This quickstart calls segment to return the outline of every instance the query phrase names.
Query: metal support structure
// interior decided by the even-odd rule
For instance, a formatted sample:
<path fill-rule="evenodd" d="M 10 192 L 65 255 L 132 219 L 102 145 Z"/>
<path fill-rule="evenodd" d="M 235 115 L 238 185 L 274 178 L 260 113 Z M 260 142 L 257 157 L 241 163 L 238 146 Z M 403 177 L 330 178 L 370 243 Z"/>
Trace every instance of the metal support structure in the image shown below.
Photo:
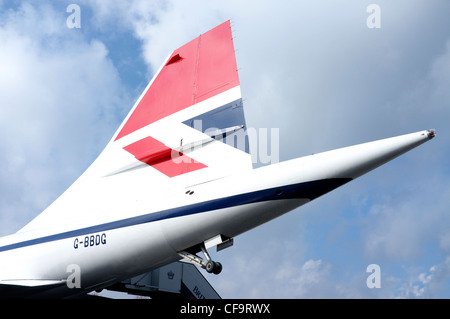
<path fill-rule="evenodd" d="M 147 296 L 153 299 L 158 299 L 162 298 L 167 299 L 185 299 L 189 300 L 194 299 L 220 299 L 220 296 L 206 279 L 194 264 L 177 261 L 173 263 L 166 265 L 147 273 L 128 279 L 104 289 L 103 297 L 108 297 L 108 291 L 123 292 L 137 296 Z M 97 296 L 102 297 L 102 295 Z"/>

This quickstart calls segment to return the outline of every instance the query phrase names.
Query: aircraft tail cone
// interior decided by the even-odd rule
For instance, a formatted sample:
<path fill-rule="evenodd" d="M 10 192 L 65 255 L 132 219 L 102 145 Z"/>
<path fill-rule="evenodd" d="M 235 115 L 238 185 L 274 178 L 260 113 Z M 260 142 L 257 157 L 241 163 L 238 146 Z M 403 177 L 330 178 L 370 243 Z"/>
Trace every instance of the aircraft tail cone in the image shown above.
<path fill-rule="evenodd" d="M 259 186 L 268 188 L 277 186 L 302 183 L 311 181 L 328 180 L 353 180 L 386 163 L 424 143 L 435 137 L 435 130 L 425 130 L 418 132 L 399 136 L 375 141 L 315 154 L 259 168 L 250 173 L 252 180 L 258 180 Z M 277 176 L 277 179 L 268 179 L 267 176 Z"/>
<path fill-rule="evenodd" d="M 311 156 L 316 164 L 322 161 L 323 165 L 324 174 L 323 178 L 350 178 L 354 179 L 384 164 L 409 151 L 435 137 L 435 130 L 427 130 L 418 132 L 366 143 L 339 149 Z"/>
<path fill-rule="evenodd" d="M 431 129 L 427 131 L 428 133 L 428 138 L 431 139 L 435 137 L 436 135 L 436 133 L 434 129 Z"/>

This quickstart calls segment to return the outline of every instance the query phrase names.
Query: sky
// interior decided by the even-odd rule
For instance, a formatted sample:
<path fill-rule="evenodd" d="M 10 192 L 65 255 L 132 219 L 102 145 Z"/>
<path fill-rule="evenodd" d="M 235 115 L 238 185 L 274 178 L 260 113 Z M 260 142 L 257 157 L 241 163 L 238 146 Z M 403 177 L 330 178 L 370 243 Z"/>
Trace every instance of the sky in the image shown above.
<path fill-rule="evenodd" d="M 446 0 L 378 0 L 266 1 L 171 0 L 89 1 L 85 0 L 45 1 L 0 1 L 0 199 L 0 236 L 15 232 L 40 213 L 71 185 L 100 153 L 163 61 L 170 52 L 226 20 L 231 21 L 247 126 L 257 128 L 279 129 L 279 161 L 337 148 L 433 128 L 438 132 L 435 139 L 366 175 L 312 202 L 236 238 L 233 247 L 212 254 L 224 267 L 219 277 L 202 272 L 223 298 L 450 298 L 450 141 L 449 123 L 450 117 L 450 3 Z M 369 288 L 367 267 L 373 264 L 379 265 L 380 288 Z M 72 3 L 79 7 L 79 20 L 72 20 L 73 10 L 67 10 Z"/>

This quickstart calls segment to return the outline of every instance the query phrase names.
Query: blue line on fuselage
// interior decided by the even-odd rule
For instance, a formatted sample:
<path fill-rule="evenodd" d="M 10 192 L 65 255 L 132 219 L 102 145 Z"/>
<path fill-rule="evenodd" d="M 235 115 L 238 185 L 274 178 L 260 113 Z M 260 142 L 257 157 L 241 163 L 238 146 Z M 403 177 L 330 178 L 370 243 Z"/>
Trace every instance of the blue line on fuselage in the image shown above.
<path fill-rule="evenodd" d="M 45 243 L 95 233 L 138 225 L 166 219 L 179 217 L 221 209 L 249 204 L 254 203 L 275 200 L 306 198 L 312 200 L 350 181 L 350 178 L 334 178 L 300 183 L 246 193 L 223 198 L 215 199 L 203 202 L 180 207 L 173 208 L 161 211 L 97 225 L 33 239 L 7 245 L 0 248 L 0 252 Z"/>

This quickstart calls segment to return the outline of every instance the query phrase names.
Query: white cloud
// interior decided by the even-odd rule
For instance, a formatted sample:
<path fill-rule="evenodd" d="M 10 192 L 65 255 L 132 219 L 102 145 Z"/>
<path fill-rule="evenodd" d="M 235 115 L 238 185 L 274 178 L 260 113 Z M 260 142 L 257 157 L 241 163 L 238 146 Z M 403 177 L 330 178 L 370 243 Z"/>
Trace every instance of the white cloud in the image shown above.
<path fill-rule="evenodd" d="M 411 279 L 399 289 L 400 297 L 407 298 L 436 298 L 443 291 L 448 293 L 448 289 L 450 281 L 450 255 L 442 263 L 430 267 L 427 272 L 423 272 Z"/>
<path fill-rule="evenodd" d="M 4 234 L 16 230 L 50 204 L 91 162 L 107 141 L 105 134 L 112 134 L 114 127 L 118 125 L 116 115 L 121 108 L 124 97 L 117 72 L 109 59 L 106 47 L 100 41 L 85 39 L 76 29 L 68 29 L 65 23 L 66 15 L 65 11 L 58 11 L 46 4 L 41 5 L 24 3 L 15 10 L 8 10 L 1 13 L 0 38 L 0 70 L 0 132 L 1 174 L 0 188 L 3 194 L 0 201 L 1 221 L 0 232 Z"/>
<path fill-rule="evenodd" d="M 136 38 L 142 41 L 142 54 L 151 75 L 155 72 L 170 52 L 194 38 L 208 29 L 229 18 L 228 14 L 221 13 L 229 4 L 224 5 L 217 1 L 184 1 L 180 2 L 168 1 L 150 1 L 141 0 L 108 2 L 98 0 L 85 3 L 91 7 L 95 15 L 94 25 L 102 30 L 109 27 L 131 30 Z"/>
<path fill-rule="evenodd" d="M 254 230 L 265 235 L 264 240 L 259 236 L 251 234 L 244 235 L 244 237 L 257 237 L 252 241 L 245 240 L 241 237 L 237 238 L 235 246 L 223 252 L 218 253 L 216 258 L 221 261 L 224 267 L 220 276 L 205 276 L 223 298 L 266 298 L 289 299 L 318 298 L 357 298 L 380 297 L 388 295 L 391 286 L 392 278 L 383 279 L 387 288 L 381 291 L 367 288 L 366 283 L 366 265 L 349 272 L 340 265 L 330 260 L 320 259 L 306 259 L 309 244 L 296 238 L 292 238 L 291 234 L 285 231 L 283 238 L 277 238 L 272 229 L 265 226 L 266 230 Z M 305 230 L 301 227 L 297 230 L 302 232 Z"/>
<path fill-rule="evenodd" d="M 314 298 L 327 296 L 323 293 L 329 290 L 334 283 L 332 279 L 333 271 L 331 265 L 321 260 L 308 260 L 300 267 L 296 267 L 291 264 L 285 264 L 281 265 L 276 274 L 276 280 L 279 280 L 285 283 L 284 288 L 284 294 L 280 297 L 285 298 L 293 297 L 294 298 Z"/>

